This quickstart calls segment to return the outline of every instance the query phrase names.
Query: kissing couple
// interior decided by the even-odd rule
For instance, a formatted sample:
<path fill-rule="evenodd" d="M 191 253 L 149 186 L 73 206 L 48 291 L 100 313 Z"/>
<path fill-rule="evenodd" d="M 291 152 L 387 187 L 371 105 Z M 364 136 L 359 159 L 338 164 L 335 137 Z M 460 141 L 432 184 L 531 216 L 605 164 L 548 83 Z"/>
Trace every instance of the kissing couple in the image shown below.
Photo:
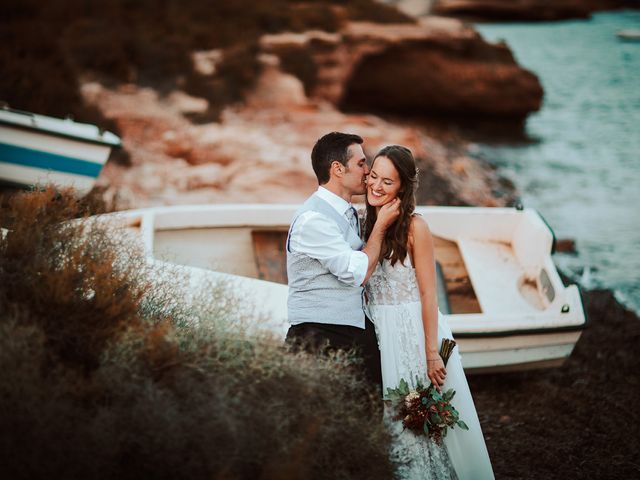
<path fill-rule="evenodd" d="M 493 472 L 477 415 L 458 352 L 453 351 L 446 368 L 438 350 L 442 338 L 453 338 L 451 331 L 437 304 L 435 263 L 433 241 L 427 222 L 415 212 L 416 201 L 417 171 L 413 154 L 406 147 L 395 145 L 385 147 L 376 154 L 370 167 L 364 154 L 362 137 L 352 134 L 333 132 L 319 138 L 312 151 L 311 161 L 320 186 L 298 210 L 292 220 L 286 244 L 288 283 L 288 318 L 291 325 L 285 338 L 288 344 L 311 351 L 354 350 L 362 357 L 362 374 L 371 388 L 380 395 L 389 388 L 397 388 L 402 378 L 415 390 L 416 378 L 433 383 L 436 387 L 456 390 L 455 407 L 470 430 L 454 429 L 448 433 L 441 445 L 427 436 L 419 436 L 406 429 L 386 411 L 384 417 L 394 439 L 390 456 L 403 459 L 398 472 L 400 479 L 494 479 Z M 366 208 L 361 216 L 351 204 L 352 196 L 366 194 Z"/>

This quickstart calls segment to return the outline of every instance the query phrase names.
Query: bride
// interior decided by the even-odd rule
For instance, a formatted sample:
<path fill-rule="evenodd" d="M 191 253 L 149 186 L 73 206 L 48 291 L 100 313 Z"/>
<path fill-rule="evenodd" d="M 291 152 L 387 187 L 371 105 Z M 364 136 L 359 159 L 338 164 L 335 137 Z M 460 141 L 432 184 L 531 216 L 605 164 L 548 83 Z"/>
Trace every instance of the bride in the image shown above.
<path fill-rule="evenodd" d="M 429 438 L 404 430 L 400 421 L 391 421 L 390 425 L 396 437 L 392 454 L 401 465 L 400 474 L 402 479 L 494 479 L 493 472 L 475 408 L 457 349 L 452 354 L 446 368 L 439 354 L 439 344 L 443 338 L 453 338 L 450 328 L 437 307 L 434 252 L 430 230 L 424 219 L 414 213 L 417 172 L 412 152 L 405 147 L 394 145 L 383 148 L 376 156 L 367 179 L 367 201 L 364 234 L 365 241 L 372 231 L 378 211 L 382 206 L 396 198 L 401 200 L 400 215 L 394 224 L 387 230 L 380 256 L 381 260 L 366 287 L 370 314 L 375 326 L 381 357 L 383 391 L 397 387 L 401 379 L 406 380 L 411 388 L 415 388 L 416 376 L 446 390 L 453 388 L 456 392 L 451 404 L 460 412 L 460 417 L 469 427 L 468 431 L 455 428 L 449 431 L 441 447 Z"/>

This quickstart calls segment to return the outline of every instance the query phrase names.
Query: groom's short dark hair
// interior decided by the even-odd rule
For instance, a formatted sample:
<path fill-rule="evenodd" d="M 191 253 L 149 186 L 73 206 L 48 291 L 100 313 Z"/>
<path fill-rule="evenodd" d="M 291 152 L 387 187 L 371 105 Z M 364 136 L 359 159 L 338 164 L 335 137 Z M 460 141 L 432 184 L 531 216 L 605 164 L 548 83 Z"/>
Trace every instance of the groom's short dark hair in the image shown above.
<path fill-rule="evenodd" d="M 318 140 L 313 148 L 311 155 L 313 169 L 320 185 L 326 184 L 330 178 L 329 172 L 332 162 L 337 161 L 346 166 L 350 158 L 349 147 L 354 144 L 362 144 L 363 140 L 359 135 L 336 132 L 332 132 L 325 135 Z"/>

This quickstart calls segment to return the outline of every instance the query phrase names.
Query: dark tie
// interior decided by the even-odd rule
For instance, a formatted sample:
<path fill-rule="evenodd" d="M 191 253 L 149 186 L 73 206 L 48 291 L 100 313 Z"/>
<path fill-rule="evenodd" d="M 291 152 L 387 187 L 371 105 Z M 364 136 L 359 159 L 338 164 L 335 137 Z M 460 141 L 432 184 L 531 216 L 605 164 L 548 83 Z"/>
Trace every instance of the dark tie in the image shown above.
<path fill-rule="evenodd" d="M 350 224 L 355 233 L 359 236 L 359 229 L 357 212 L 353 206 L 350 206 L 345 213 L 346 216 L 349 221 Z"/>

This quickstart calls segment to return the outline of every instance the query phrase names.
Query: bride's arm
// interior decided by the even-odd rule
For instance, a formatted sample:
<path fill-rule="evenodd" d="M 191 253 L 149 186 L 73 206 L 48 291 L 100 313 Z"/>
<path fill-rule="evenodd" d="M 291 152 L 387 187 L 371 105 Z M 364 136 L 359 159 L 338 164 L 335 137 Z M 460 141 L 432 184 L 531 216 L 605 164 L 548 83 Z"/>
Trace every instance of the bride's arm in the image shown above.
<path fill-rule="evenodd" d="M 443 385 L 446 374 L 444 364 L 438 352 L 438 313 L 436 287 L 436 277 L 434 251 L 432 235 L 426 222 L 420 216 L 413 216 L 410 231 L 411 239 L 410 246 L 420 295 L 427 361 L 427 373 L 430 380 L 438 387 Z"/>
<path fill-rule="evenodd" d="M 400 201 L 397 198 L 382 206 L 378 214 L 372 231 L 365 246 L 362 250 L 368 257 L 368 267 L 362 286 L 366 284 L 373 272 L 379 259 L 382 244 L 386 230 L 397 218 L 399 214 Z"/>

